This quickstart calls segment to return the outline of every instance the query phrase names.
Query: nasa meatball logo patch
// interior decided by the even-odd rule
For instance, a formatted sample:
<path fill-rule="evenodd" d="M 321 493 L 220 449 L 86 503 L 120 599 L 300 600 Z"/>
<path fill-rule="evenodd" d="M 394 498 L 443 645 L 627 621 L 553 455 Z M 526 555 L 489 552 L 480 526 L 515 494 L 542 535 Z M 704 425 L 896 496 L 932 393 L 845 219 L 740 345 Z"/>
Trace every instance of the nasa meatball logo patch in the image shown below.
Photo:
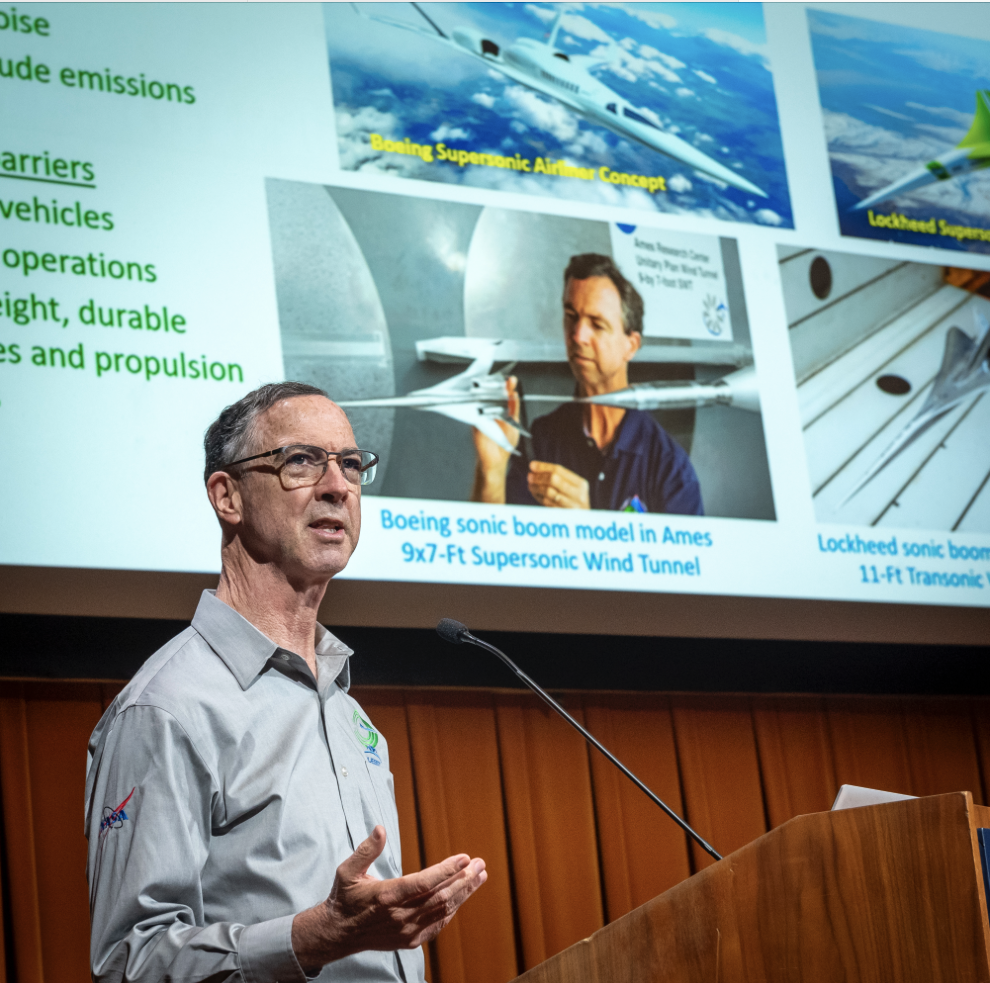
<path fill-rule="evenodd" d="M 134 794 L 136 787 L 131 790 L 127 797 L 115 808 L 108 806 L 104 807 L 104 811 L 103 818 L 100 825 L 100 838 L 104 840 L 111 830 L 122 828 L 124 822 L 129 818 L 124 808 L 130 801 Z"/>

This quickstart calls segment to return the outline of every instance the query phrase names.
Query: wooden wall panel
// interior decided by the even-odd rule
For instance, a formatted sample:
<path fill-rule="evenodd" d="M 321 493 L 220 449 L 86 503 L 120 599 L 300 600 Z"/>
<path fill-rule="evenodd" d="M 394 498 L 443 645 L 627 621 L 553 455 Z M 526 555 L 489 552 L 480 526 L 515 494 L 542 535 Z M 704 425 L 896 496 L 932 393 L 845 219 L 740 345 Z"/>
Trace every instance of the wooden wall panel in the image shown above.
<path fill-rule="evenodd" d="M 597 750 L 590 751 L 605 900 L 605 919 L 610 922 L 690 876 L 688 840 L 677 825 Z M 584 697 L 586 727 L 674 811 L 684 816 L 672 717 L 667 698 L 650 695 L 619 694 Z"/>
<path fill-rule="evenodd" d="M 104 713 L 108 709 L 114 699 L 124 687 L 125 684 L 112 682 L 99 684 L 100 695 L 102 710 Z"/>
<path fill-rule="evenodd" d="M 980 765 L 984 796 L 984 803 L 990 805 L 990 701 L 984 700 L 975 700 L 970 703 Z"/>
<path fill-rule="evenodd" d="M 501 757 L 523 961 L 526 969 L 596 931 L 604 924 L 604 918 L 588 755 L 584 739 L 535 696 L 500 695 L 497 699 L 498 738 Z M 582 714 L 579 705 L 568 708 L 577 718 Z"/>
<path fill-rule="evenodd" d="M 908 755 L 911 769 L 911 794 L 923 796 L 955 791 L 972 791 L 976 804 L 984 804 L 979 758 L 973 720 L 967 700 L 911 699 L 903 701 L 902 710 L 905 716 Z"/>
<path fill-rule="evenodd" d="M 407 704 L 412 763 L 416 786 L 424 864 L 430 865 L 460 852 L 485 859 L 489 875 L 488 881 L 435 941 L 434 983 L 502 983 L 518 974 L 509 867 L 494 709 L 491 696 L 434 692 L 409 694 Z"/>
<path fill-rule="evenodd" d="M 671 702 L 685 801 L 687 822 L 723 856 L 766 833 L 767 825 L 753 723 L 748 697 L 675 696 Z M 695 870 L 715 862 L 692 841 L 692 856 Z"/>
<path fill-rule="evenodd" d="M 768 822 L 773 829 L 795 816 L 829 809 L 838 790 L 824 700 L 816 697 L 794 696 L 754 697 L 752 703 Z"/>
<path fill-rule="evenodd" d="M 367 688 L 362 690 L 360 702 L 367 715 L 388 742 L 390 766 L 393 776 L 401 844 L 403 874 L 421 870 L 425 865 L 422 858 L 405 700 L 400 690 L 384 688 Z M 431 947 L 427 945 L 424 949 L 426 980 L 431 983 L 434 978 Z"/>
<path fill-rule="evenodd" d="M 0 983 L 7 983 L 7 966 L 6 959 L 8 948 L 6 933 L 6 912 L 3 899 L 3 892 L 0 890 Z M 3 854 L 3 845 L 0 841 L 0 883 L 6 882 L 6 858 Z"/>
<path fill-rule="evenodd" d="M 4 817 L 5 861 L 11 902 L 10 915 L 12 930 L 9 942 L 13 948 L 13 957 L 10 961 L 16 974 L 17 983 L 41 983 L 45 980 L 37 870 L 37 853 L 47 845 L 36 839 L 31 777 L 28 716 L 23 683 L 1 683 L 0 688 L 0 787 Z M 80 796 L 77 815 L 81 818 L 82 800 Z M 85 909 L 88 918 L 88 900 Z"/>
<path fill-rule="evenodd" d="M 83 816 L 87 740 L 103 713 L 97 684 L 56 684 L 48 687 L 43 698 L 26 701 L 28 736 L 31 753 L 31 797 L 36 842 L 45 846 L 37 851 L 38 894 L 45 976 L 46 980 L 86 980 L 88 973 L 79 974 L 79 969 L 88 965 L 90 934 L 86 872 L 86 844 Z"/>
<path fill-rule="evenodd" d="M 537 700 L 517 693 L 396 689 L 355 689 L 355 695 L 388 738 L 408 869 L 463 851 L 486 858 L 491 879 L 444 931 L 431 951 L 433 983 L 503 983 L 522 969 L 586 936 L 603 922 L 689 873 L 688 852 L 674 825 Z M 969 788 L 983 802 L 990 783 L 990 699 L 952 699 L 672 696 L 661 694 L 586 694 L 567 698 L 570 706 L 606 744 L 726 854 L 800 812 L 827 808 L 839 782 L 925 794 Z M 84 881 L 85 850 L 81 819 L 85 745 L 91 728 L 120 687 L 116 684 L 0 683 L 0 790 L 4 820 L 3 868 L 13 903 L 7 912 L 5 943 L 17 983 L 84 983 L 88 978 L 88 911 Z M 707 862 L 695 851 L 692 864 Z"/>
<path fill-rule="evenodd" d="M 913 783 L 908 747 L 907 730 L 900 700 L 885 700 L 881 698 L 847 698 L 827 698 L 827 708 L 837 781 L 839 785 L 848 784 L 910 794 Z"/>

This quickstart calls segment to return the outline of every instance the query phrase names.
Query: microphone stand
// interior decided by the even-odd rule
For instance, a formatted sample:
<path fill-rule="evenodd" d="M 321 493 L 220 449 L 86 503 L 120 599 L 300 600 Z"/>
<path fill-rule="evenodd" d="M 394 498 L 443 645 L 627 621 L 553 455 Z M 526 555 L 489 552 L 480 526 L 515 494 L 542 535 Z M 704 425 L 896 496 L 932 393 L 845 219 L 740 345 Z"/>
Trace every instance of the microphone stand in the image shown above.
<path fill-rule="evenodd" d="M 520 680 L 560 715 L 590 743 L 616 766 L 642 791 L 674 821 L 707 853 L 717 861 L 722 859 L 721 855 L 676 813 L 623 764 L 555 700 L 522 670 L 501 650 L 473 635 L 466 627 L 459 625 L 458 640 L 476 645 L 496 656 L 511 669 Z M 453 641 L 445 634 L 441 632 L 441 636 Z"/>

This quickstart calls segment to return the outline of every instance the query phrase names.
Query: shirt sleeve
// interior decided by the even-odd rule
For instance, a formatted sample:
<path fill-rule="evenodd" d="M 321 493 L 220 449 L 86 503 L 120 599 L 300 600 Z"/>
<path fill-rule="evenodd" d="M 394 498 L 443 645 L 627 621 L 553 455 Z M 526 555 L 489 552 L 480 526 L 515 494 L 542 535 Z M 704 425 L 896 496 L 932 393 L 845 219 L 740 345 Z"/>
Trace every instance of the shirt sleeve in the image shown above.
<path fill-rule="evenodd" d="M 219 785 L 178 721 L 166 711 L 153 706 L 131 706 L 110 721 L 93 750 L 87 785 L 88 876 L 90 888 L 92 977 L 96 983 L 230 981 L 249 983 L 305 983 L 306 978 L 291 948 L 292 915 L 248 925 L 226 922 L 207 923 L 201 877 L 208 858 L 214 810 L 221 808 Z"/>

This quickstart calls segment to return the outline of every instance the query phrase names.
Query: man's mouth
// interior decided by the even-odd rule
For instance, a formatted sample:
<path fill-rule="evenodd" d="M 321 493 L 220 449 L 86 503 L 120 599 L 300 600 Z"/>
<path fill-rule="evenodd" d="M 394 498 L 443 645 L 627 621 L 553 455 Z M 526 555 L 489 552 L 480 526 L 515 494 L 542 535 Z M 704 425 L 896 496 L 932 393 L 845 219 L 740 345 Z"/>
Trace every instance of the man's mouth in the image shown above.
<path fill-rule="evenodd" d="M 323 531 L 332 533 L 334 532 L 343 531 L 344 527 L 343 521 L 337 518 L 329 517 L 325 517 L 313 521 L 309 524 L 309 528 L 319 531 Z"/>

